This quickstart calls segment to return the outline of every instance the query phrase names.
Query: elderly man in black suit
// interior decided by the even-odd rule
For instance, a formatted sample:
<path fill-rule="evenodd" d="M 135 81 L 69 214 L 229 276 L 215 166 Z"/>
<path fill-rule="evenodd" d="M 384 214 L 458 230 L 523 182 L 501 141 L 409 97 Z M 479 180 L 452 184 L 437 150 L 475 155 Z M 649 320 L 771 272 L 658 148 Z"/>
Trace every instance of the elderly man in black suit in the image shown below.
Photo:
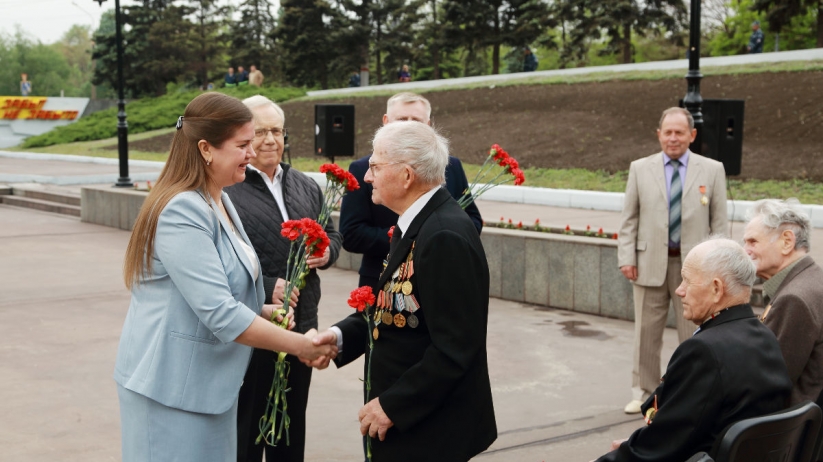
<path fill-rule="evenodd" d="M 794 384 L 790 404 L 797 404 L 806 400 L 817 401 L 823 390 L 823 269 L 809 256 L 811 228 L 809 218 L 796 200 L 782 201 L 767 199 L 756 203 L 751 210 L 751 218 L 744 231 L 744 247 L 757 266 L 757 275 L 765 280 L 763 287 L 766 309 L 761 319 L 775 334 L 781 347 L 791 380 Z"/>
<path fill-rule="evenodd" d="M 683 317 L 699 326 L 693 336 L 685 341 L 675 350 L 659 386 L 642 406 L 647 425 L 635 431 L 626 441 L 613 443 L 614 450 L 599 458 L 597 462 L 616 461 L 684 461 L 697 452 L 710 451 L 715 441 L 727 426 L 740 420 L 776 412 L 785 409 L 792 387 L 775 335 L 757 319 L 748 303 L 755 278 L 755 266 L 740 245 L 728 239 L 714 238 L 695 246 L 685 259 L 682 270 L 682 282 L 675 292 L 683 300 Z"/>
<path fill-rule="evenodd" d="M 496 427 L 488 371 L 486 341 L 489 295 L 489 275 L 485 253 L 474 224 L 447 191 L 441 187 L 448 158 L 448 141 L 426 124 L 402 121 L 385 125 L 376 133 L 365 181 L 371 184 L 373 203 L 384 205 L 399 215 L 393 234 L 387 264 L 379 278 L 378 315 L 381 320 L 371 332 L 361 313 L 355 313 L 316 337 L 315 343 L 336 343 L 342 347 L 335 363 L 342 367 L 368 352 L 368 336 L 375 338 L 371 361 L 371 397 L 359 412 L 361 434 L 372 437 L 373 460 L 377 462 L 466 461 L 486 449 L 496 438 Z"/>
<path fill-rule="evenodd" d="M 383 205 L 375 204 L 372 200 L 372 185 L 364 181 L 371 155 L 354 161 L 348 169 L 356 178 L 362 187 L 358 190 L 350 192 L 343 197 L 340 218 L 340 231 L 344 238 L 343 247 L 349 252 L 363 254 L 360 270 L 360 286 L 367 285 L 378 291 L 377 282 L 382 266 L 382 262 L 389 250 L 388 229 L 397 222 L 398 215 Z M 428 100 L 422 96 L 404 91 L 393 96 L 388 100 L 386 113 L 383 117 L 383 125 L 398 121 L 414 121 L 431 125 L 431 106 Z M 460 160 L 455 157 L 449 156 L 445 174 L 445 189 L 456 199 L 460 197 L 468 187 L 468 182 Z M 484 223 L 476 205 L 472 203 L 465 209 L 479 233 Z"/>

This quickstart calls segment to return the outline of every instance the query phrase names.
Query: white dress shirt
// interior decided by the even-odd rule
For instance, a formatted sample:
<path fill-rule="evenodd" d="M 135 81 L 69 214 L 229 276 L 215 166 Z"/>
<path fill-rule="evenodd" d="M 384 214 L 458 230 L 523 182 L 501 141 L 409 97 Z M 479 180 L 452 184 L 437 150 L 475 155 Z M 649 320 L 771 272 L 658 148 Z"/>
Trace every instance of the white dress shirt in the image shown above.
<path fill-rule="evenodd" d="M 270 179 L 268 175 L 249 164 L 247 167 L 248 169 L 258 173 L 263 179 L 273 196 L 281 213 L 284 222 L 289 220 L 288 214 L 286 210 L 283 193 L 283 184 L 282 180 L 284 172 L 282 168 L 278 165 L 275 170 L 274 179 Z"/>

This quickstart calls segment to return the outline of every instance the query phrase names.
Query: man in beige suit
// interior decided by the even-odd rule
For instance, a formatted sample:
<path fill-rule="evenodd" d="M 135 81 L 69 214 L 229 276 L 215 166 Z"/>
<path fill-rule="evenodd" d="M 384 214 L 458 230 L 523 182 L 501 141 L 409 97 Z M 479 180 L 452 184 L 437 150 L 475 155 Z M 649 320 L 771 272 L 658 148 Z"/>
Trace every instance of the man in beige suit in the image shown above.
<path fill-rule="evenodd" d="M 632 162 L 625 195 L 618 241 L 618 264 L 623 275 L 632 282 L 635 310 L 635 334 L 632 381 L 632 399 L 624 409 L 627 414 L 639 413 L 641 405 L 659 384 L 661 375 L 660 358 L 662 339 L 670 303 L 674 306 L 680 343 L 694 332 L 694 325 L 683 318 L 682 302 L 674 293 L 681 282 L 682 258 L 697 244 L 712 234 L 727 234 L 727 218 L 725 172 L 721 163 L 688 151 L 689 146 L 696 136 L 693 118 L 687 110 L 675 107 L 663 111 L 657 132 L 662 152 Z"/>

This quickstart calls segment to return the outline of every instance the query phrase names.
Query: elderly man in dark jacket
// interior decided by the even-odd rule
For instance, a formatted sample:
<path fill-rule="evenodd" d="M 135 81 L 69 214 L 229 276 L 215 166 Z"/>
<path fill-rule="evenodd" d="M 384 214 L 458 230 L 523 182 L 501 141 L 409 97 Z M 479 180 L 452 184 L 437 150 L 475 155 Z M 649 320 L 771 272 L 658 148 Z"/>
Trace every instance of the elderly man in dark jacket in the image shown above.
<path fill-rule="evenodd" d="M 810 247 L 810 221 L 796 200 L 781 201 L 768 199 L 757 202 L 751 210 L 751 218 L 744 231 L 744 247 L 757 266 L 757 275 L 765 280 L 763 287 L 766 309 L 761 318 L 766 326 L 774 332 L 780 345 L 793 385 L 790 405 L 797 404 L 806 400 L 817 401 L 823 389 L 823 283 L 823 270 L 808 254 Z"/>
<path fill-rule="evenodd" d="M 683 299 L 683 316 L 699 327 L 693 336 L 682 343 L 674 352 L 660 384 L 641 408 L 647 423 L 609 453 L 599 458 L 597 462 L 618 462 L 684 461 L 697 452 L 710 451 L 722 431 L 734 422 L 779 411 L 785 408 L 791 389 L 791 385 L 778 343 L 771 331 L 759 322 L 748 303 L 755 278 L 755 267 L 739 244 L 731 240 L 715 238 L 699 244 L 691 250 L 683 263 L 681 284 L 675 292 Z"/>
<path fill-rule="evenodd" d="M 323 196 L 320 187 L 306 175 L 281 162 L 284 144 L 284 115 L 282 109 L 267 98 L 257 95 L 243 101 L 254 114 L 255 135 L 253 146 L 257 155 L 248 167 L 245 181 L 225 189 L 230 196 L 258 256 L 263 270 L 266 303 L 282 303 L 284 299 L 285 274 L 290 241 L 280 234 L 281 226 L 285 220 L 306 218 L 317 219 L 323 203 Z M 238 412 L 238 461 L 262 461 L 263 445 L 254 445 L 259 432 L 258 423 L 266 408 L 266 402 L 273 378 L 276 353 L 255 349 L 240 392 Z M 287 356 L 291 367 L 289 376 L 288 411 L 290 419 L 290 445 L 280 444 L 275 447 L 266 446 L 266 461 L 303 461 L 305 440 L 305 414 L 312 369 L 304 365 L 295 357 Z M 320 279 L 316 270 L 329 268 L 338 257 L 343 239 L 330 221 L 325 228 L 331 243 L 323 257 L 308 258 L 309 273 L 303 289 L 292 294 L 290 304 L 295 310 L 296 330 L 303 333 L 318 326 L 317 310 L 321 294 Z"/>

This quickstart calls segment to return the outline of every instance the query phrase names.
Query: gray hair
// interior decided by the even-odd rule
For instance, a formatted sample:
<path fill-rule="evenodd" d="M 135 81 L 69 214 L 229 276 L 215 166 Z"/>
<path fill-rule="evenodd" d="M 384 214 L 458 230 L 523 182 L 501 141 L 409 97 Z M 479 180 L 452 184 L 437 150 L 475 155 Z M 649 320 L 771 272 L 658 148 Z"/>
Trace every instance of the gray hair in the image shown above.
<path fill-rule="evenodd" d="M 269 105 L 274 108 L 276 112 L 281 118 L 281 119 L 285 125 L 285 116 L 284 112 L 281 107 L 267 97 L 258 94 L 244 99 L 242 101 L 249 109 L 253 111 L 257 108 Z"/>
<path fill-rule="evenodd" d="M 667 116 L 674 114 L 679 114 L 684 115 L 687 119 L 689 126 L 689 130 L 693 130 L 695 127 L 694 123 L 694 119 L 690 112 L 686 109 L 678 107 L 671 107 L 665 110 L 664 110 L 659 121 L 658 129 L 661 128 L 664 121 Z"/>
<path fill-rule="evenodd" d="M 775 238 L 785 230 L 791 230 L 795 237 L 795 250 L 801 249 L 810 252 L 810 234 L 811 230 L 810 219 L 800 206 L 800 202 L 794 198 L 790 198 L 784 201 L 773 199 L 764 199 L 756 202 L 748 212 L 749 221 L 759 217 L 762 223 Z"/>
<path fill-rule="evenodd" d="M 729 294 L 733 296 L 741 296 L 745 294 L 749 294 L 756 278 L 756 265 L 739 243 L 719 235 L 712 235 L 705 242 L 711 241 L 713 245 L 704 252 L 701 267 L 705 274 L 714 277 L 719 277 L 728 289 Z"/>
<path fill-rule="evenodd" d="M 445 182 L 445 171 L 449 157 L 449 141 L 429 125 L 413 121 L 398 121 L 383 126 L 376 132 L 373 141 L 373 146 L 375 150 L 379 143 L 384 150 L 388 162 L 400 162 L 408 164 L 420 178 L 422 182 L 434 186 Z"/>
<path fill-rule="evenodd" d="M 402 92 L 392 96 L 387 102 L 387 114 L 390 107 L 396 103 L 401 103 L 405 104 L 417 102 L 421 102 L 424 106 L 427 112 L 427 118 L 431 119 L 431 105 L 429 101 L 424 97 L 418 94 L 413 93 L 409 92 Z"/>

